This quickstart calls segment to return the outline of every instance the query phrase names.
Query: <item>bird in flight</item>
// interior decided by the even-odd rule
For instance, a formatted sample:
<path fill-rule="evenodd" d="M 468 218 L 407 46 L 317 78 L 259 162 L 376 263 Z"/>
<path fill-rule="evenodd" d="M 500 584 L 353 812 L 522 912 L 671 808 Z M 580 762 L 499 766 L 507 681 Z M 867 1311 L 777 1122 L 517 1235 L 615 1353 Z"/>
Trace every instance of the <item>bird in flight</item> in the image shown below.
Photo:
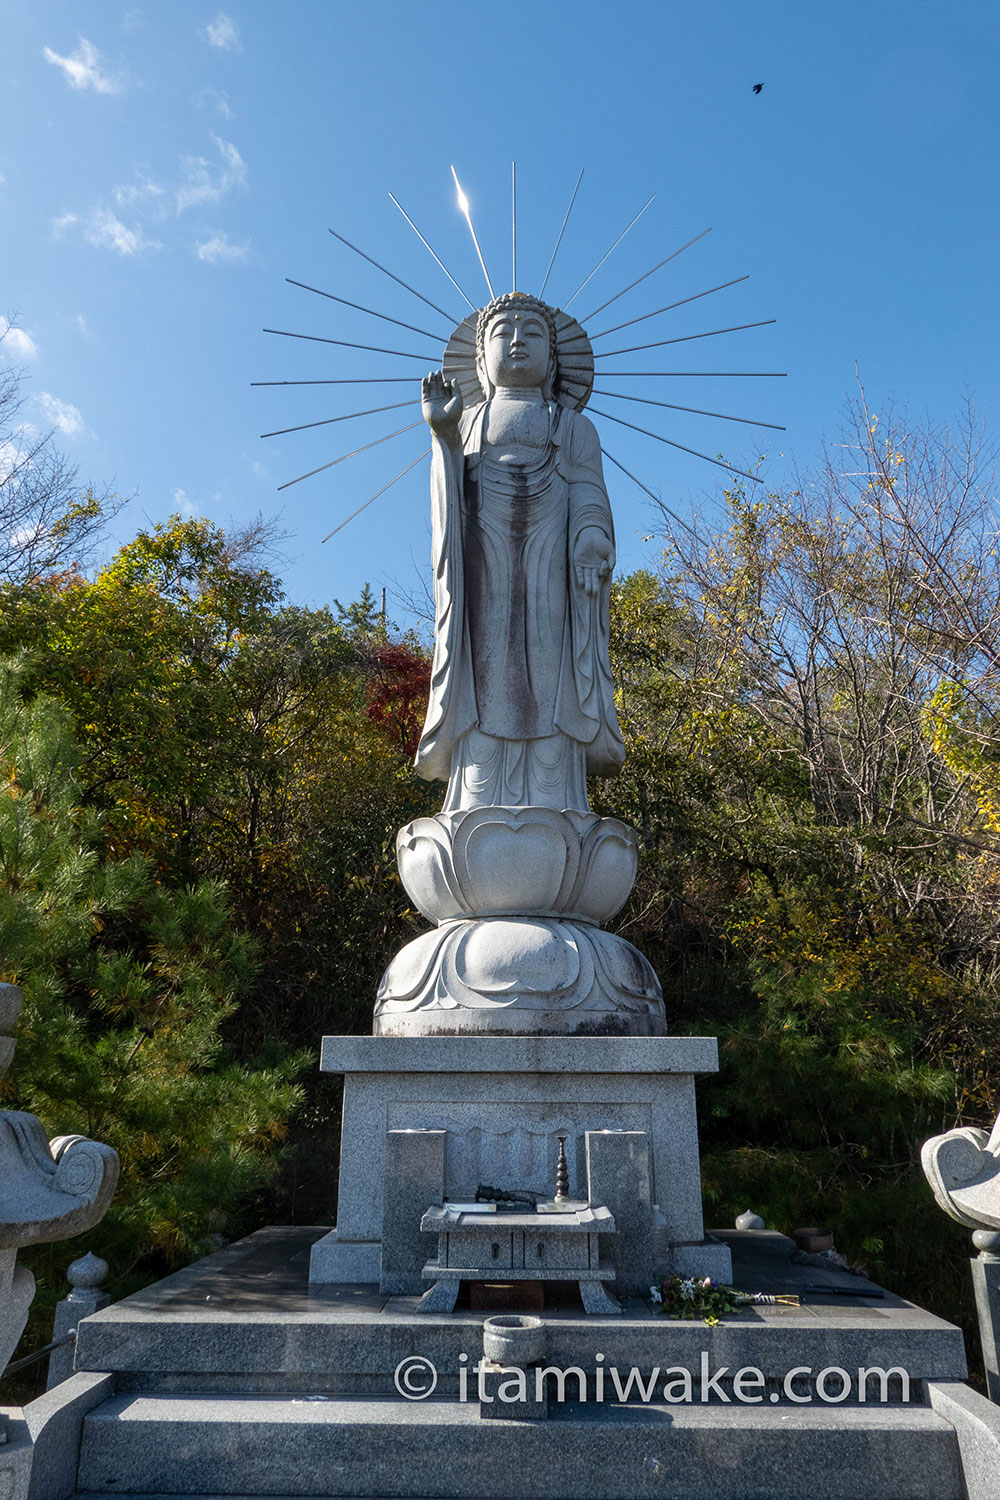
<path fill-rule="evenodd" d="M 753 91 L 755 95 L 759 95 L 764 87 L 763 83 L 756 83 L 753 87 Z"/>

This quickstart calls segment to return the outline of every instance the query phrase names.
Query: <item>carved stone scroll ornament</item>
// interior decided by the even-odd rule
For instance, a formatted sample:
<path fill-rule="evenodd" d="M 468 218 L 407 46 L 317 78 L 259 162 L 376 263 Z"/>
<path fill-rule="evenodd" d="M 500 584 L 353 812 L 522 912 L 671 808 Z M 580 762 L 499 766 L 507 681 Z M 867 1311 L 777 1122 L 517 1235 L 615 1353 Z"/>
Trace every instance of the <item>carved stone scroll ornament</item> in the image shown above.
<path fill-rule="evenodd" d="M 929 1139 L 922 1147 L 921 1160 L 924 1171 L 938 1204 L 949 1216 L 973 1230 L 1000 1231 L 1000 1114 L 991 1132 L 975 1127 L 957 1128 Z"/>
<path fill-rule="evenodd" d="M 119 1158 L 112 1148 L 73 1134 L 48 1141 L 40 1121 L 31 1114 L 0 1110 L 0 1371 L 5 1366 L 23 1331 L 34 1290 L 34 1278 L 27 1269 L 16 1265 L 17 1252 L 23 1246 L 68 1238 L 88 1230 L 101 1220 L 111 1202 L 119 1175 Z M 0 1033 L 12 1027 L 22 1007 L 21 991 L 13 985 L 0 983 Z M 0 1074 L 5 1071 L 14 1051 L 13 1038 L 0 1034 Z"/>

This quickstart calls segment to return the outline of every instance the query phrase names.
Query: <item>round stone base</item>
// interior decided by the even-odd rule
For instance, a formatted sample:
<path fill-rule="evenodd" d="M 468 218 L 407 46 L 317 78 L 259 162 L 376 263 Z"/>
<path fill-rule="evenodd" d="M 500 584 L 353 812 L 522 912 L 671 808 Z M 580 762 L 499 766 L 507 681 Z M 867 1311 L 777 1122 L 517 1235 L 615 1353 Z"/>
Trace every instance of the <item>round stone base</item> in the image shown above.
<path fill-rule="evenodd" d="M 628 941 L 589 924 L 539 917 L 490 917 L 448 923 L 409 942 L 387 967 L 378 992 L 373 1031 L 382 1036 L 447 1035 L 588 1035 L 661 1036 L 666 1034 L 664 1005 L 658 979 L 648 962 Z"/>

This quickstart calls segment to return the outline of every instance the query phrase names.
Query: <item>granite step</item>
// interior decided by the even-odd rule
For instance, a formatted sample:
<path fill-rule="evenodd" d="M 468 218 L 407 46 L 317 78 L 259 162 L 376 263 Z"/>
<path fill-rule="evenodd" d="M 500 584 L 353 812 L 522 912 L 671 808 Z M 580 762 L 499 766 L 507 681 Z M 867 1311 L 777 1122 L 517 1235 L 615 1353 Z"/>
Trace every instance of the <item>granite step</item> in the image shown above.
<path fill-rule="evenodd" d="M 738 1500 L 962 1500 L 964 1492 L 954 1428 L 927 1407 L 774 1407 L 554 1405 L 549 1422 L 482 1421 L 476 1404 L 433 1398 L 416 1404 L 390 1398 L 310 1400 L 119 1394 L 87 1416 L 77 1480 L 81 1497 L 205 1497 L 296 1500 L 427 1497 L 437 1500 L 560 1500 L 571 1492 L 574 1500 Z"/>

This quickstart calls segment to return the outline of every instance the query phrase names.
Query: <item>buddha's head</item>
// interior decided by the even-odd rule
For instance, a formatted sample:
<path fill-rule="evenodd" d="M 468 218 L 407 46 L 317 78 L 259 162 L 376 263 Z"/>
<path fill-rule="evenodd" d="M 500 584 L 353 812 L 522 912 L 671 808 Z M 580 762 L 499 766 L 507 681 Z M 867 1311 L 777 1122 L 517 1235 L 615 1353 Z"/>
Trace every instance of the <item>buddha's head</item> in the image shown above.
<path fill-rule="evenodd" d="M 529 295 L 512 291 L 497 298 L 480 311 L 477 323 L 477 370 L 481 386 L 489 399 L 497 388 L 539 389 L 546 400 L 552 399 L 558 368 L 555 317 L 553 308 Z"/>

